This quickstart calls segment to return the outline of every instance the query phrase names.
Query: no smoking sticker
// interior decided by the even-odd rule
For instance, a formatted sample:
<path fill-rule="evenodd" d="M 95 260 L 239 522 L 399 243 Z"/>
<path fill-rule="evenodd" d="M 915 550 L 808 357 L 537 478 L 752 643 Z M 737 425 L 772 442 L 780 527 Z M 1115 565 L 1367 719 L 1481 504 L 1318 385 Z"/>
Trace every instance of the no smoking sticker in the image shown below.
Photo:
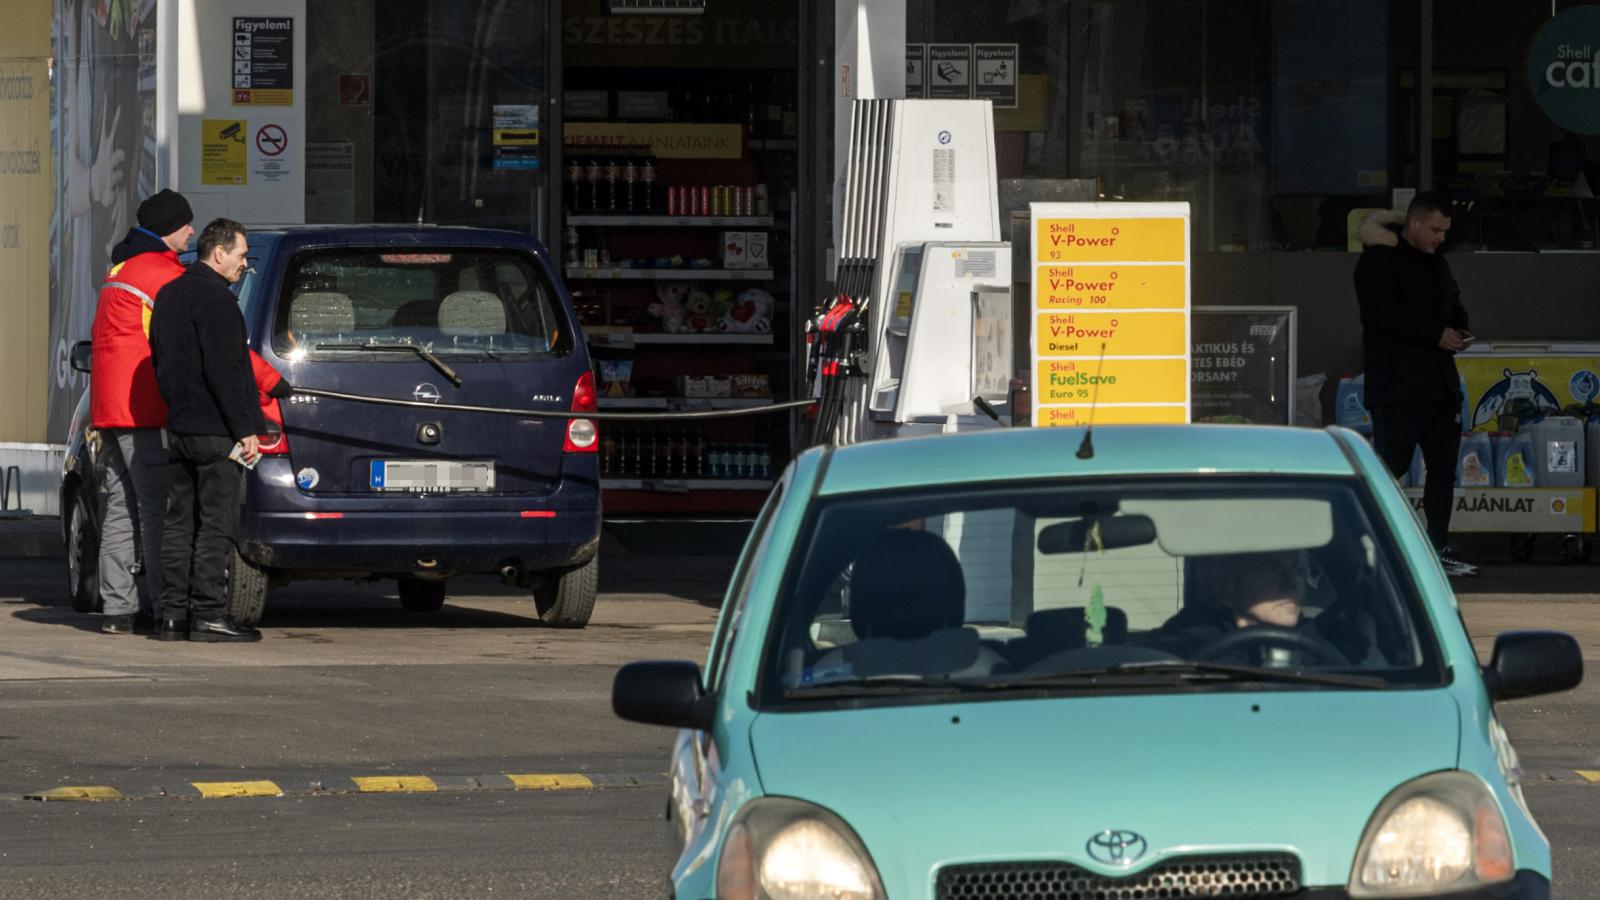
<path fill-rule="evenodd" d="M 287 148 L 287 137 L 283 128 L 275 124 L 265 124 L 257 132 L 255 138 L 256 147 L 264 156 L 273 157 L 281 155 Z"/>

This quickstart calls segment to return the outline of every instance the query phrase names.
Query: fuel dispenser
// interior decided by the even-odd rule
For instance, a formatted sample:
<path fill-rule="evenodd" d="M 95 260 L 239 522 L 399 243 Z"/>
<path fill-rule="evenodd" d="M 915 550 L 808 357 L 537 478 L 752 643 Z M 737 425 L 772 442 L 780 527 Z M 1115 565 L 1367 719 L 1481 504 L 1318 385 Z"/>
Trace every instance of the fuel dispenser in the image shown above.
<path fill-rule="evenodd" d="M 857 100 L 853 107 L 836 294 L 809 327 L 808 379 L 817 405 L 808 430 L 808 443 L 847 443 L 891 437 L 995 427 L 1012 418 L 1007 397 L 1013 366 L 1011 245 L 1001 239 L 991 103 L 985 100 L 889 100 Z"/>

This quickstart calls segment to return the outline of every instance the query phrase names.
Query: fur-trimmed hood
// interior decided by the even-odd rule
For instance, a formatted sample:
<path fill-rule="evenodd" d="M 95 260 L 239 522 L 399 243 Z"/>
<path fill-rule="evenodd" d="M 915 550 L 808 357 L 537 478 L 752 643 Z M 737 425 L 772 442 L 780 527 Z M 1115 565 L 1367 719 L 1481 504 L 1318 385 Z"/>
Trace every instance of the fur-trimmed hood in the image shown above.
<path fill-rule="evenodd" d="M 1397 247 L 1399 242 L 1399 231 L 1405 220 L 1405 214 L 1399 211 L 1387 210 L 1378 210 L 1367 215 L 1358 229 L 1358 237 L 1364 247 L 1377 246 Z"/>

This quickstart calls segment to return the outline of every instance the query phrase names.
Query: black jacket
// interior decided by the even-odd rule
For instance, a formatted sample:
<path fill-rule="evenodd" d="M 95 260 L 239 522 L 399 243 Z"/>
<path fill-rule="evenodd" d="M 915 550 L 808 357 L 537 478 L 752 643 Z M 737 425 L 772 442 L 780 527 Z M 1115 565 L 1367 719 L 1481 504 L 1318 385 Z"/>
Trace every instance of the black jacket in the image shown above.
<path fill-rule="evenodd" d="M 1425 254 L 1409 246 L 1393 228 L 1368 226 L 1361 229 L 1365 247 L 1355 268 L 1354 280 L 1362 322 L 1366 407 L 1412 404 L 1440 404 L 1461 407 L 1459 380 L 1452 352 L 1441 349 L 1438 343 L 1445 327 L 1466 331 L 1469 318 L 1459 299 L 1459 290 L 1446 259 L 1439 253 Z"/>
<path fill-rule="evenodd" d="M 123 240 L 113 247 L 111 258 L 112 265 L 120 264 L 137 255 L 149 252 L 166 253 L 170 248 L 160 237 L 141 227 L 135 227 L 130 229 Z"/>
<path fill-rule="evenodd" d="M 150 324 L 150 343 L 159 390 L 169 406 L 168 429 L 174 433 L 225 436 L 238 440 L 264 431 L 248 349 L 245 322 L 227 280 L 203 263 L 195 263 L 158 292 Z"/>

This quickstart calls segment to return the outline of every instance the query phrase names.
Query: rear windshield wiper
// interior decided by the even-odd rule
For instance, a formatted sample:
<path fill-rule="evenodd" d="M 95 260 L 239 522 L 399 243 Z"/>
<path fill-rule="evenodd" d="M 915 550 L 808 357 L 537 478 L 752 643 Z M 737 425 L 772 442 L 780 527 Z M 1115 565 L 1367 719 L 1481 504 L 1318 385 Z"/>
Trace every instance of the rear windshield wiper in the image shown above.
<path fill-rule="evenodd" d="M 784 693 L 784 699 L 799 699 L 898 694 L 943 693 L 953 691 L 983 691 L 987 685 L 964 679 L 953 679 L 948 676 L 926 676 L 903 674 L 849 677 L 787 688 Z"/>
<path fill-rule="evenodd" d="M 420 345 L 401 343 L 319 343 L 314 348 L 318 350 L 369 351 L 402 351 L 414 353 L 432 365 L 456 387 L 462 387 L 462 381 L 456 372 L 431 351 Z"/>
<path fill-rule="evenodd" d="M 1038 686 L 1050 683 L 1076 685 L 1105 678 L 1146 675 L 1173 675 L 1184 679 L 1230 681 L 1264 681 L 1315 684 L 1373 690 L 1387 689 L 1387 683 L 1382 678 L 1338 673 L 1172 660 L 1141 661 L 1107 667 L 1046 673 L 1018 678 L 1002 678 L 987 683 L 987 688 L 1001 690 L 1016 687 Z"/>

